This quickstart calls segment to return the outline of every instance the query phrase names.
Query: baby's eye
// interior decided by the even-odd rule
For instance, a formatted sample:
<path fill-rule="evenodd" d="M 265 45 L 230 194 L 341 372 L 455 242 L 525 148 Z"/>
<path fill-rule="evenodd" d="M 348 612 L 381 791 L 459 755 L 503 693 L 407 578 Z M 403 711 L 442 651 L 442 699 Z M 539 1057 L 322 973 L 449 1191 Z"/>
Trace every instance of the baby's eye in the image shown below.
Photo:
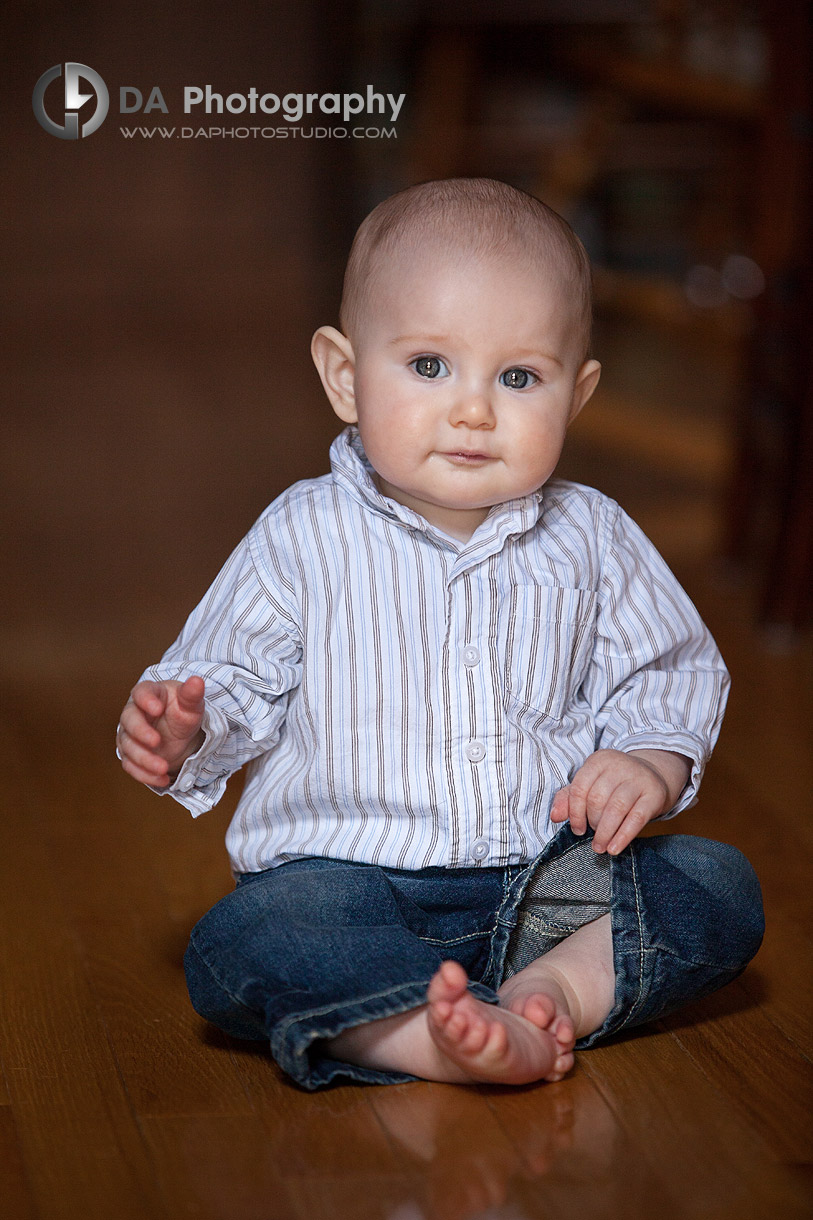
<path fill-rule="evenodd" d="M 502 373 L 499 379 L 500 383 L 508 388 L 517 389 L 525 389 L 538 379 L 536 375 L 525 369 L 519 368 L 510 368 Z"/>
<path fill-rule="evenodd" d="M 435 379 L 444 374 L 449 374 L 444 361 L 435 356 L 421 356 L 412 361 L 412 366 L 418 375 L 427 379 Z"/>

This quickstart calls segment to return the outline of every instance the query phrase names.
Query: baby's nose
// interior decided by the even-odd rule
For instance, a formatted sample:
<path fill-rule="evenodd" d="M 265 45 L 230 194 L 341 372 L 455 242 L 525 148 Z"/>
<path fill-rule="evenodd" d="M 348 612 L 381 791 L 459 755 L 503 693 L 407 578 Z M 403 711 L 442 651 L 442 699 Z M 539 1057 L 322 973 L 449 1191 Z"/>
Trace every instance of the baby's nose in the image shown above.
<path fill-rule="evenodd" d="M 456 399 L 452 411 L 452 422 L 466 423 L 472 426 L 493 422 L 494 416 L 493 408 L 490 397 L 486 391 L 479 388 L 472 388 L 467 390 L 462 390 Z"/>

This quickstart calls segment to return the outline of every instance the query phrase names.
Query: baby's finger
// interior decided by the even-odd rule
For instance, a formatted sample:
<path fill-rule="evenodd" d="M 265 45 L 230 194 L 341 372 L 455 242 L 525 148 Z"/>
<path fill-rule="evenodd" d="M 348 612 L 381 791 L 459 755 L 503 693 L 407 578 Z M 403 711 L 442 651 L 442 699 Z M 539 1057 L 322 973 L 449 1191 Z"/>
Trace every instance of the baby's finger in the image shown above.
<path fill-rule="evenodd" d="M 577 787 L 575 781 L 567 788 L 568 802 L 568 815 L 571 828 L 574 833 L 581 836 L 587 831 L 586 789 Z"/>
<path fill-rule="evenodd" d="M 618 830 L 642 796 L 641 787 L 639 783 L 628 780 L 614 786 L 606 800 L 595 830 L 593 846 L 597 852 L 604 852 Z"/>
<path fill-rule="evenodd" d="M 619 785 L 618 778 L 609 771 L 603 771 L 596 778 L 591 786 L 586 798 L 587 819 L 598 835 L 600 827 L 607 815 L 608 810 L 623 816 L 637 795 L 638 789 L 632 798 L 627 800 L 625 805 L 621 790 L 624 785 Z"/>
<path fill-rule="evenodd" d="M 125 731 L 120 731 L 118 747 L 122 762 L 126 759 L 141 770 L 153 777 L 166 777 L 170 768 L 166 760 L 140 745 Z"/>
<path fill-rule="evenodd" d="M 137 707 L 153 720 L 159 717 L 164 711 L 167 705 L 168 697 L 167 689 L 164 683 L 145 680 L 138 683 L 133 687 L 130 697 Z"/>
<path fill-rule="evenodd" d="M 139 767 L 124 755 L 121 760 L 121 764 L 124 771 L 139 782 L 154 787 L 167 787 L 170 781 L 168 776 L 156 776 L 151 773 L 146 771 Z"/>
<path fill-rule="evenodd" d="M 569 816 L 569 788 L 566 787 L 559 790 L 556 794 L 552 803 L 550 814 L 551 821 L 556 822 L 562 822 L 567 820 Z"/>
<path fill-rule="evenodd" d="M 574 776 L 569 787 L 569 804 L 571 825 L 579 833 L 586 832 L 588 822 L 594 827 L 597 823 L 596 808 L 600 808 L 598 801 L 599 790 L 596 786 L 601 784 L 604 769 L 601 753 L 590 755 Z"/>
<path fill-rule="evenodd" d="M 184 681 L 177 691 L 177 698 L 182 711 L 202 715 L 204 705 L 205 683 L 201 677 L 194 675 Z"/>
<path fill-rule="evenodd" d="M 161 743 L 161 736 L 157 729 L 153 727 L 143 712 L 131 701 L 126 705 L 121 714 L 120 727 L 132 738 L 148 748 L 156 748 Z"/>
<path fill-rule="evenodd" d="M 647 811 L 647 806 L 639 801 L 628 813 L 621 826 L 610 839 L 607 850 L 612 855 L 617 855 L 626 848 L 648 823 L 652 818 L 653 814 Z"/>

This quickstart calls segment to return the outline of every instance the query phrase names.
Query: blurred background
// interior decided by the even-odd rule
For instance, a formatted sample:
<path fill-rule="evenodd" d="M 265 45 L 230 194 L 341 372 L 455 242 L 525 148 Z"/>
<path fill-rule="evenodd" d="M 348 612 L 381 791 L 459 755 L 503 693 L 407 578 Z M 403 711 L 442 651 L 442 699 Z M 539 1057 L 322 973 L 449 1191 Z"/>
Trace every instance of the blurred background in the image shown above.
<path fill-rule="evenodd" d="M 326 472 L 328 444 L 340 427 L 323 397 L 307 348 L 316 325 L 336 322 L 343 262 L 356 225 L 375 202 L 408 183 L 445 175 L 491 174 L 534 192 L 569 217 L 595 262 L 597 312 L 594 351 L 605 367 L 599 393 L 573 429 L 559 471 L 616 496 L 654 539 L 718 629 L 767 654 L 809 656 L 811 599 L 811 122 L 810 31 L 808 5 L 678 0 L 446 0 L 366 0 L 113 6 L 81 0 L 74 4 L 10 3 L 4 42 L 3 359 L 6 400 L 2 494 L 6 531 L 3 667 L 16 690 L 74 680 L 84 699 L 93 680 L 109 689 L 111 726 L 133 680 L 169 643 L 233 546 L 267 503 L 293 481 Z M 120 127 L 180 125 L 182 88 L 208 84 L 222 93 L 374 90 L 406 95 L 393 132 L 354 138 L 125 138 Z M 31 91 L 44 70 L 70 59 L 96 69 L 111 89 L 111 110 L 101 129 L 83 140 L 56 140 L 33 119 Z M 118 89 L 162 90 L 170 114 L 118 115 Z M 248 119 L 226 114 L 193 121 L 238 126 Z M 61 81 L 45 95 L 59 120 Z"/>

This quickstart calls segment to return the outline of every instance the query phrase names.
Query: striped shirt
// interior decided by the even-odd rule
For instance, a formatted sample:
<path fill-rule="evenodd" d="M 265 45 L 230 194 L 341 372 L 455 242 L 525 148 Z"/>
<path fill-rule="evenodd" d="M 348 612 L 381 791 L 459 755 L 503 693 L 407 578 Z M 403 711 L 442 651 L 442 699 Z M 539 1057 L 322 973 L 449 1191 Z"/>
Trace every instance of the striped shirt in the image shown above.
<path fill-rule="evenodd" d="M 467 543 L 455 540 L 377 490 L 356 429 L 349 427 L 331 445 L 331 474 L 294 484 L 264 512 L 230 558 L 162 661 L 145 672 L 145 679 L 203 677 L 206 682 L 205 742 L 166 790 L 197 817 L 221 798 L 229 775 L 248 763 L 244 790 L 226 837 L 234 872 L 256 872 L 302 856 L 324 856 L 412 870 L 432 866 L 500 866 L 532 859 L 559 828 L 548 819 L 552 798 L 596 748 L 670 750 L 692 759 L 692 776 L 672 814 L 691 804 L 722 719 L 729 678 L 719 652 L 693 606 L 649 541 L 614 501 L 587 487 L 554 479 L 531 495 L 494 506 Z"/>

